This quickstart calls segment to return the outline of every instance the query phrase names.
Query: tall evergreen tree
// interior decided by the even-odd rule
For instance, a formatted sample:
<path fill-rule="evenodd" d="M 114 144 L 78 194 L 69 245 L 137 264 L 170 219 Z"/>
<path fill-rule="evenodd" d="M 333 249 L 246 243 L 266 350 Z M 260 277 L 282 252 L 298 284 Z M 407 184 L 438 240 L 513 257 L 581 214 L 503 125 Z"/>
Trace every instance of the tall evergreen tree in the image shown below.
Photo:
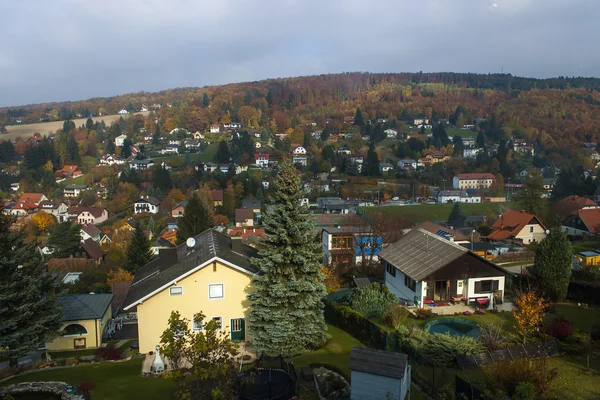
<path fill-rule="evenodd" d="M 68 221 L 57 224 L 49 236 L 47 246 L 52 252 L 52 257 L 59 258 L 66 258 L 70 257 L 80 244 L 81 239 L 80 232 L 80 226 L 70 221 Z"/>
<path fill-rule="evenodd" d="M 213 226 L 213 222 L 212 217 L 201 200 L 194 194 L 189 201 L 184 211 L 184 215 L 180 218 L 178 222 L 177 243 L 180 244 L 185 242 L 189 238 L 197 235 Z"/>
<path fill-rule="evenodd" d="M 484 131 L 480 131 L 477 136 L 476 141 L 477 146 L 480 148 L 484 147 L 486 143 L 486 138 L 484 133 L 482 132 Z"/>
<path fill-rule="evenodd" d="M 354 122 L 355 125 L 363 127 L 365 123 L 364 118 L 360 109 L 361 108 L 357 108 L 355 115 Z"/>
<path fill-rule="evenodd" d="M 58 330 L 60 326 L 61 312 L 56 308 L 55 299 L 52 295 L 53 283 L 52 278 L 44 273 L 42 259 L 34 243 L 25 243 L 25 231 L 11 229 L 14 218 L 0 212 L 0 357 L 9 359 L 10 367 L 16 367 L 18 358 L 50 341 Z"/>
<path fill-rule="evenodd" d="M 110 155 L 115 153 L 116 149 L 116 147 L 113 139 L 111 138 L 107 138 L 104 149 L 105 149 L 105 154 L 109 154 Z"/>
<path fill-rule="evenodd" d="M 124 261 L 122 265 L 122 268 L 134 274 L 138 269 L 151 261 L 153 257 L 152 253 L 150 249 L 151 244 L 145 234 L 141 224 L 137 223 L 127 247 Z"/>
<path fill-rule="evenodd" d="M 561 232 L 560 228 L 556 227 L 551 229 L 545 239 L 540 242 L 536 249 L 534 263 L 530 273 L 537 279 L 546 298 L 556 302 L 564 301 L 566 297 L 572 270 L 572 249 L 571 244 L 564 232 Z"/>
<path fill-rule="evenodd" d="M 321 139 L 322 141 L 326 141 L 328 140 L 330 136 L 330 132 L 329 127 L 327 124 L 321 133 Z"/>
<path fill-rule="evenodd" d="M 88 117 L 86 121 L 86 128 L 88 132 L 94 129 L 94 123 L 92 119 Z"/>
<path fill-rule="evenodd" d="M 158 189 L 159 187 L 162 192 L 167 192 L 171 189 L 172 183 L 170 172 L 166 169 L 161 166 L 156 166 L 153 171 L 153 182 Z"/>
<path fill-rule="evenodd" d="M 454 204 L 450 214 L 448 218 L 448 223 L 451 221 L 458 219 L 465 217 L 464 216 L 460 202 L 459 202 L 454 203 Z"/>
<path fill-rule="evenodd" d="M 203 95 L 202 103 L 204 107 L 209 107 L 210 105 L 210 100 L 208 94 L 205 92 Z"/>
<path fill-rule="evenodd" d="M 380 172 L 379 168 L 380 164 L 378 156 L 375 150 L 375 146 L 374 142 L 371 142 L 367 155 L 366 161 L 366 165 L 362 168 L 364 175 L 369 176 L 379 176 Z"/>
<path fill-rule="evenodd" d="M 161 133 L 160 127 L 159 123 L 156 123 L 155 128 L 155 130 L 152 137 L 152 144 L 156 145 L 160 143 Z"/>
<path fill-rule="evenodd" d="M 267 237 L 259 251 L 259 258 L 255 258 L 251 261 L 261 271 L 252 278 L 254 290 L 248 297 L 251 303 L 249 318 L 249 333 L 253 338 L 253 346 L 258 350 L 273 355 L 279 354 L 294 355 L 322 346 L 328 338 L 324 318 L 322 301 L 326 293 L 321 270 L 321 255 L 320 246 L 312 233 L 313 226 L 311 220 L 306 218 L 307 208 L 299 205 L 305 191 L 300 174 L 289 161 L 279 164 L 279 174 L 273 183 L 274 191 L 271 198 L 275 207 L 274 211 L 264 215 L 263 220 Z"/>
<path fill-rule="evenodd" d="M 215 155 L 215 160 L 220 163 L 229 163 L 231 155 L 230 154 L 228 146 L 226 141 L 222 139 L 219 143 L 217 151 Z"/>
<path fill-rule="evenodd" d="M 121 148 L 121 155 L 123 158 L 127 158 L 131 156 L 132 153 L 131 149 L 131 145 L 132 147 L 133 143 L 131 139 L 128 138 L 123 141 L 123 145 Z"/>

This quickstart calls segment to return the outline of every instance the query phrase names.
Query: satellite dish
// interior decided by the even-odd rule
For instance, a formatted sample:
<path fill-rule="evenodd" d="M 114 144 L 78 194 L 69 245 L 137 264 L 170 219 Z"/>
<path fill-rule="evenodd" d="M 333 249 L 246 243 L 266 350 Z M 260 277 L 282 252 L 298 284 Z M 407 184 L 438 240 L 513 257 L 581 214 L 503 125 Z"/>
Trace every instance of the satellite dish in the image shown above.
<path fill-rule="evenodd" d="M 188 248 L 194 248 L 196 243 L 195 239 L 192 237 L 191 237 L 186 240 L 186 244 Z"/>

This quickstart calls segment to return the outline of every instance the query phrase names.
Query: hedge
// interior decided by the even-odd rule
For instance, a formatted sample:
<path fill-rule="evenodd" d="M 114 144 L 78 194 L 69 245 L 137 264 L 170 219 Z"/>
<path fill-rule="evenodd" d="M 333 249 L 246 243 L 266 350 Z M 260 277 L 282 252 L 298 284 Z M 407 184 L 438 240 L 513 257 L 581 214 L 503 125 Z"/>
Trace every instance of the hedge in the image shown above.
<path fill-rule="evenodd" d="M 579 302 L 587 304 L 600 304 L 600 282 L 594 282 L 571 281 L 569 284 L 568 290 L 567 299 L 572 301 Z"/>
<path fill-rule="evenodd" d="M 326 321 L 330 324 L 335 326 L 347 332 L 352 336 L 356 338 L 366 346 L 378 349 L 385 350 L 387 333 L 383 330 L 347 305 L 341 304 L 337 304 L 326 302 L 324 311 Z"/>

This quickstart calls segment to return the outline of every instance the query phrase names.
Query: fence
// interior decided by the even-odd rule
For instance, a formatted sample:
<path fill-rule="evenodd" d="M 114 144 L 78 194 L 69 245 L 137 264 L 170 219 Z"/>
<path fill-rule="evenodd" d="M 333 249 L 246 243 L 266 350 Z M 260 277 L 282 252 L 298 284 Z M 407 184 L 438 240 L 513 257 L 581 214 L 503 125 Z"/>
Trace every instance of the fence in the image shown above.
<path fill-rule="evenodd" d="M 600 304 L 600 282 L 595 282 L 571 281 L 569 284 L 567 298 L 572 301 L 584 303 L 589 304 Z"/>
<path fill-rule="evenodd" d="M 481 367 L 490 363 L 503 361 L 523 357 L 542 357 L 555 355 L 560 352 L 560 347 L 557 340 L 546 342 L 508 347 L 495 351 L 486 351 L 478 354 L 467 356 L 457 356 L 457 362 L 460 369 L 467 369 Z"/>

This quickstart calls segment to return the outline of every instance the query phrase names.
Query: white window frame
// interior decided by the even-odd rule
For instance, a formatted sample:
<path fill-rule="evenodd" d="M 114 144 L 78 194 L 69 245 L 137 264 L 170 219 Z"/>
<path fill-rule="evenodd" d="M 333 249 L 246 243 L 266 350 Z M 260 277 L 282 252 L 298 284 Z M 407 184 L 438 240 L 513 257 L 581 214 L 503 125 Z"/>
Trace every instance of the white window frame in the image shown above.
<path fill-rule="evenodd" d="M 169 287 L 169 295 L 172 296 L 179 296 L 183 295 L 183 287 L 181 286 L 173 286 Z M 180 289 L 181 289 L 181 293 L 173 293 L 172 290 L 177 288 Z"/>
<path fill-rule="evenodd" d="M 219 330 L 222 330 L 223 328 L 223 320 L 222 316 L 214 316 L 210 318 L 212 319 L 210 320 L 216 320 L 218 319 L 220 321 Z"/>
<path fill-rule="evenodd" d="M 204 327 L 204 321 L 200 321 L 200 323 L 198 326 L 198 321 L 197 321 L 194 319 L 192 319 L 192 328 L 193 332 L 199 332 L 203 331 Z"/>
<path fill-rule="evenodd" d="M 224 299 L 224 284 L 222 283 L 214 283 L 208 285 L 208 296 L 209 300 L 219 300 Z M 221 296 L 219 297 L 211 297 L 211 287 L 213 286 L 221 286 Z"/>

